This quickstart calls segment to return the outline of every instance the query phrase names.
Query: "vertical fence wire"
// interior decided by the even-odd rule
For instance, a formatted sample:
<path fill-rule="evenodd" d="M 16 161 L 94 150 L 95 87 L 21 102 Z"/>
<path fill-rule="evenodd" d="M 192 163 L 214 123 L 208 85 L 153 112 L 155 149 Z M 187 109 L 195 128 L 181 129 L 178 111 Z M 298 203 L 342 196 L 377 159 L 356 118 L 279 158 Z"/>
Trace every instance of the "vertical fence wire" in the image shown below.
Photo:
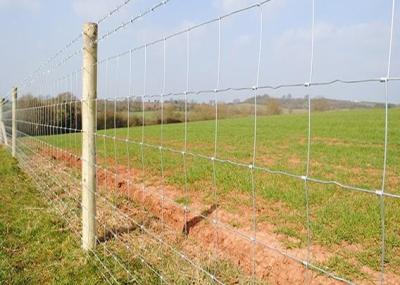
<path fill-rule="evenodd" d="M 385 199 L 399 199 L 400 195 L 386 192 L 389 120 L 389 82 L 400 79 L 391 77 L 392 55 L 396 0 L 392 1 L 390 37 L 386 78 L 367 78 L 355 80 L 335 79 L 331 81 L 314 82 L 316 26 L 316 1 L 312 0 L 310 60 L 308 82 L 283 83 L 273 86 L 262 84 L 262 71 L 264 44 L 265 7 L 270 1 L 259 2 L 208 20 L 102 60 L 96 63 L 105 76 L 99 85 L 102 89 L 101 96 L 96 101 L 97 108 L 95 137 L 98 141 L 98 161 L 95 166 L 99 188 L 97 192 L 99 215 L 95 217 L 98 224 L 96 239 L 99 248 L 91 252 L 101 267 L 100 273 L 109 284 L 149 282 L 146 276 L 158 284 L 172 284 L 180 282 L 228 284 L 233 276 L 224 276 L 217 263 L 226 262 L 238 269 L 238 279 L 255 284 L 264 281 L 258 268 L 263 269 L 263 252 L 288 260 L 304 271 L 304 283 L 311 284 L 322 276 L 349 284 L 353 283 L 350 277 L 341 276 L 313 260 L 312 247 L 312 226 L 310 208 L 310 183 L 326 186 L 333 185 L 347 191 L 379 197 L 381 230 L 380 283 L 385 283 L 386 234 L 385 211 Z M 381 190 L 347 184 L 340 181 L 313 177 L 311 163 L 313 114 L 311 90 L 307 96 L 306 170 L 303 176 L 281 169 L 272 169 L 258 162 L 261 129 L 259 108 L 261 104 L 258 97 L 262 91 L 297 87 L 309 92 L 314 86 L 357 85 L 362 83 L 385 84 L 384 151 Z M 82 99 L 79 92 L 83 70 L 79 68 L 72 71 L 72 63 L 81 50 L 69 51 L 79 41 L 80 37 L 71 42 L 24 81 L 21 92 L 33 92 L 34 96 L 19 99 L 17 114 L 17 156 L 23 169 L 27 171 L 50 203 L 62 217 L 68 213 L 66 223 L 71 222 L 71 230 L 79 237 L 80 192 L 80 176 L 82 129 Z M 287 178 L 301 183 L 304 194 L 306 245 L 304 257 L 262 239 L 263 232 L 259 226 L 260 201 L 258 181 L 259 174 Z M 258 41 L 255 86 L 221 87 L 224 65 L 223 58 L 229 47 L 223 40 L 225 20 L 252 10 L 257 12 Z M 219 140 L 222 134 L 223 96 L 231 92 L 249 92 L 253 96 L 251 105 L 252 137 L 250 161 L 223 156 L 223 143 Z M 248 228 L 234 227 L 223 219 L 230 215 L 221 207 L 224 188 L 219 186 L 220 176 L 225 174 L 222 167 L 236 167 L 243 177 L 250 175 L 251 219 Z M 194 48 L 195 31 L 203 27 L 210 27 L 214 22 L 217 34 L 217 52 L 215 89 L 191 89 L 195 84 L 195 54 L 190 53 Z M 212 112 L 210 156 L 192 149 L 191 109 L 194 104 L 192 98 L 208 94 L 212 97 Z M 170 54 L 168 43 L 179 36 L 183 37 L 184 63 L 184 91 L 170 91 L 167 83 L 172 72 L 166 64 Z M 208 214 L 203 208 L 194 186 L 193 167 L 195 158 L 211 173 L 209 192 L 215 212 Z M 169 107 L 178 109 L 183 118 L 180 126 L 183 130 L 182 148 L 170 139 L 170 129 L 167 113 Z M 132 23 L 153 13 L 171 1 L 162 1 L 104 34 L 98 40 L 103 43 Z M 161 87 L 157 94 L 152 94 L 151 54 L 156 47 L 161 47 L 161 64 L 157 67 L 161 72 Z M 210 230 L 211 246 L 207 247 L 191 233 L 192 223 L 199 219 L 204 230 Z M 233 260 L 229 247 L 224 239 L 250 244 L 249 248 L 238 249 L 241 254 L 239 258 L 250 261 Z M 134 78 L 140 71 L 136 57 L 143 51 L 143 90 L 141 94 Z M 3 116 L 8 138 L 12 136 L 10 103 L 5 103 Z M 178 156 L 175 172 L 180 172 L 181 183 L 178 188 L 171 180 L 171 161 Z M 97 22 L 102 23 L 115 15 L 132 1 L 127 0 Z M 150 112 L 157 113 L 157 140 L 152 135 Z M 123 91 L 123 66 L 128 63 L 127 93 Z M 171 264 L 178 264 L 173 274 L 170 268 Z"/>
<path fill-rule="evenodd" d="M 392 2 L 391 14 L 390 29 L 390 38 L 389 42 L 388 53 L 387 72 L 385 80 L 385 100 L 384 139 L 384 152 L 382 174 L 382 180 L 380 196 L 380 205 L 381 227 L 381 274 L 380 281 L 383 285 L 385 281 L 385 274 L 384 276 L 385 268 L 386 239 L 385 202 L 385 198 L 383 194 L 385 193 L 385 185 L 387 173 L 387 163 L 388 141 L 388 137 L 389 123 L 388 119 L 389 105 L 389 87 L 388 78 L 390 78 L 391 70 L 392 51 L 393 45 L 393 39 L 394 27 L 395 15 L 396 1 L 394 0 Z"/>

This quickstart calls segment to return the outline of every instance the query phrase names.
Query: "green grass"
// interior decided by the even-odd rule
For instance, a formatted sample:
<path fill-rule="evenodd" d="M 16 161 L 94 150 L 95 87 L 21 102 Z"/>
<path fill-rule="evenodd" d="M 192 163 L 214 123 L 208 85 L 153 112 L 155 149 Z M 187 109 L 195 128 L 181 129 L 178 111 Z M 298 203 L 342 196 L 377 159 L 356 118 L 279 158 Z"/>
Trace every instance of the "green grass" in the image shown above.
<path fill-rule="evenodd" d="M 338 181 L 346 184 L 373 190 L 381 188 L 384 147 L 384 109 L 363 109 L 356 110 L 313 113 L 311 120 L 312 128 L 310 175 L 315 178 Z M 308 182 L 312 240 L 313 244 L 321 245 L 338 254 L 358 268 L 364 266 L 379 270 L 381 230 L 379 196 L 345 190 L 336 186 Z M 277 233 L 296 238 L 298 242 L 285 241 L 288 247 L 303 247 L 306 240 L 306 224 L 304 194 L 304 182 L 284 175 L 273 175 L 257 169 L 254 173 L 258 207 L 263 208 L 258 212 L 260 223 L 274 224 Z M 284 115 L 257 118 L 257 134 L 256 165 L 276 170 L 281 170 L 298 175 L 306 175 L 308 114 L 288 114 Z M 115 164 L 124 164 L 139 169 L 143 167 L 146 177 L 161 177 L 161 157 L 159 149 L 140 145 L 143 133 L 145 143 L 156 146 L 161 143 L 161 126 L 146 126 L 127 129 L 105 130 L 98 133 L 125 139 L 128 135 L 133 144 L 98 136 L 98 154 L 100 163 L 111 170 Z M 218 126 L 217 149 L 218 158 L 231 160 L 247 164 L 251 163 L 253 150 L 254 118 L 250 117 L 220 120 Z M 240 207 L 251 207 L 251 171 L 247 168 L 225 163 L 216 163 L 216 179 L 219 206 L 229 212 L 240 213 Z M 207 203 L 212 202 L 213 169 L 211 161 L 197 156 L 186 155 L 188 197 L 179 198 L 179 203 L 191 203 L 193 196 Z M 400 194 L 400 109 L 389 109 L 388 163 L 385 192 Z M 400 259 L 396 253 L 400 251 L 400 237 L 399 230 L 400 203 L 394 199 L 385 198 L 386 247 L 386 269 L 396 273 L 400 268 Z M 187 130 L 187 146 L 189 152 L 211 157 L 214 151 L 215 121 L 189 122 Z M 180 189 L 185 188 L 184 157 L 181 153 L 163 151 L 163 160 L 166 182 Z M 180 151 L 184 146 L 184 124 L 170 124 L 163 127 L 163 146 Z M 80 135 L 74 134 L 38 138 L 64 149 L 80 153 Z M 330 259 L 325 265 L 331 269 L 359 278 L 363 274 L 344 270 L 335 259 Z M 236 221 L 230 223 L 245 225 Z"/>
<path fill-rule="evenodd" d="M 21 172 L 16 163 L 4 149 L 0 148 L 0 253 L 0 284 L 104 284 L 99 278 L 95 266 L 80 249 L 79 243 L 69 231 L 63 220 L 52 212 L 38 191 L 31 185 L 31 181 Z"/>
<path fill-rule="evenodd" d="M 384 111 L 380 109 L 360 110 L 313 113 L 312 121 L 311 173 L 313 177 L 326 178 L 333 178 L 348 184 L 356 184 L 361 187 L 380 188 L 380 179 L 383 160 L 384 116 Z M 304 174 L 307 151 L 307 135 L 308 121 L 307 114 L 296 114 L 266 117 L 259 117 L 257 124 L 257 164 L 298 174 Z M 248 163 L 252 161 L 253 145 L 253 117 L 220 120 L 217 143 L 217 149 L 218 157 Z M 212 157 L 214 150 L 214 121 L 189 122 L 187 135 L 188 151 Z M 98 138 L 98 150 L 100 157 L 116 157 L 118 162 L 126 164 L 129 150 L 133 166 L 141 166 L 141 149 L 138 144 L 133 144 L 127 149 L 124 142 L 115 142 L 111 139 Z M 399 146 L 400 109 L 391 109 L 389 115 L 390 124 L 389 133 L 389 174 L 398 173 L 400 163 Z M 164 146 L 182 150 L 184 145 L 184 124 L 171 124 L 164 126 Z M 48 142 L 63 148 L 75 149 L 80 152 L 79 135 L 62 135 L 45 138 Z M 151 144 L 160 145 L 161 133 L 160 125 L 144 127 L 144 141 Z M 159 166 L 159 150 L 154 151 L 145 147 L 145 163 L 149 165 L 153 164 Z M 115 129 L 98 132 L 104 134 L 125 139 L 128 133 L 128 128 Z M 129 131 L 129 139 L 138 143 L 142 140 L 142 127 L 131 127 Z M 176 166 L 181 159 L 178 154 L 172 159 L 166 159 L 167 166 Z M 396 181 L 390 181 L 386 189 L 393 192 L 398 191 Z M 202 169 L 196 169 L 193 174 L 196 175 Z M 117 147 L 116 153 L 113 147 Z"/>
<path fill-rule="evenodd" d="M 102 237 L 105 230 L 117 230 L 125 227 L 130 229 L 129 233 L 121 232 L 118 238 L 114 238 L 98 243 L 96 251 L 87 255 L 83 253 L 79 239 L 80 223 L 80 204 L 75 202 L 81 198 L 79 188 L 66 178 L 56 160 L 45 167 L 46 161 L 29 160 L 21 147 L 19 153 L 24 168 L 30 173 L 32 165 L 36 166 L 34 179 L 38 184 L 38 190 L 31 186 L 32 181 L 19 169 L 16 162 L 4 149 L 0 148 L 0 205 L 0 276 L 0 284 L 106 284 L 106 280 L 98 278 L 97 274 L 103 275 L 113 284 L 165 284 L 153 270 L 160 274 L 171 284 L 213 284 L 209 277 L 196 270 L 191 264 L 186 262 L 169 247 L 162 244 L 145 234 L 128 219 L 114 219 L 115 213 L 108 203 L 101 199 L 97 200 L 98 236 Z M 215 272 L 228 284 L 248 284 L 251 279 L 228 261 L 210 259 L 208 255 L 196 256 L 203 267 L 211 272 Z M 140 209 L 141 205 L 122 196 L 115 197 L 112 193 L 102 193 L 103 197 L 127 209 Z M 154 224 L 160 221 L 155 217 L 144 212 L 134 217 L 144 224 Z M 178 251 L 181 243 L 192 243 L 185 236 L 176 235 L 171 241 Z M 55 169 L 49 177 L 48 167 Z M 50 206 L 45 202 L 47 196 L 50 200 Z M 146 260 L 147 264 L 142 262 L 140 256 Z M 64 183 L 55 183 L 61 178 Z M 256 284 L 266 284 L 258 280 Z"/>

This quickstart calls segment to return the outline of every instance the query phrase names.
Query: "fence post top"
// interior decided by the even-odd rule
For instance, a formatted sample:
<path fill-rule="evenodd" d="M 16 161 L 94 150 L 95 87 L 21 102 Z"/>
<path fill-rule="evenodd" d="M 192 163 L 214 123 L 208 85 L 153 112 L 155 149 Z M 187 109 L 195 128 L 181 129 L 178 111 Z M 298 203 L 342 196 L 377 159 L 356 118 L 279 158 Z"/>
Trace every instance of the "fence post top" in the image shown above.
<path fill-rule="evenodd" d="M 96 23 L 90 22 L 88 22 L 83 25 L 83 31 L 84 35 L 85 35 L 89 37 L 93 37 L 97 36 L 98 24 Z"/>

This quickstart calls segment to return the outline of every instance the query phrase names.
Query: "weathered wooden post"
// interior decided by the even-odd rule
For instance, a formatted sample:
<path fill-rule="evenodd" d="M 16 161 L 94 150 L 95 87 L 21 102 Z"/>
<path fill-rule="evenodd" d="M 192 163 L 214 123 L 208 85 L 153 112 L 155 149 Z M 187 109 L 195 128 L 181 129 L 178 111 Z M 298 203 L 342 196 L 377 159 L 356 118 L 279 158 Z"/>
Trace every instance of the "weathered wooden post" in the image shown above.
<path fill-rule="evenodd" d="M 7 136 L 4 122 L 3 113 L 3 107 L 6 103 L 6 99 L 2 98 L 0 102 L 0 142 L 6 145 L 8 145 Z"/>
<path fill-rule="evenodd" d="M 16 146 L 17 130 L 16 117 L 17 99 L 17 89 L 18 88 L 14 87 L 12 93 L 12 155 L 15 159 L 16 157 Z"/>
<path fill-rule="evenodd" d="M 96 119 L 97 79 L 97 48 L 98 26 L 94 23 L 86 23 L 83 28 L 83 63 L 82 118 L 82 246 L 85 251 L 94 250 L 96 243 L 96 155 L 96 141 L 95 143 Z"/>

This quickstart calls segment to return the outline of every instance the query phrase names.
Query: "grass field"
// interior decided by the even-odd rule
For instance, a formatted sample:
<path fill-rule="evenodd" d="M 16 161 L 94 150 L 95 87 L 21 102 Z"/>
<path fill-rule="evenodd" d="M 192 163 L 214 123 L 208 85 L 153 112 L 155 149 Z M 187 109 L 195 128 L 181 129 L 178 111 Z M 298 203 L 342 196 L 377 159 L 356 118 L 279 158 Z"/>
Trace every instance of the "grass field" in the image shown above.
<path fill-rule="evenodd" d="M 0 230 L 0 284 L 103 284 L 94 265 L 80 249 L 79 242 L 74 234 L 70 233 L 61 217 L 57 216 L 47 204 L 37 189 L 31 185 L 31 181 L 21 172 L 16 163 L 5 149 L 0 148 Z"/>
<path fill-rule="evenodd" d="M 360 279 L 370 279 L 363 268 L 367 267 L 378 272 L 380 268 L 381 239 L 380 196 L 346 190 L 337 186 L 308 182 L 312 241 L 312 246 L 323 246 L 328 252 L 335 252 L 321 265 L 346 277 Z M 337 181 L 347 185 L 374 190 L 381 188 L 384 150 L 384 109 L 361 109 L 356 110 L 313 113 L 311 120 L 311 148 L 310 177 Z M 172 124 L 163 126 L 163 146 L 177 151 L 163 150 L 163 161 L 166 183 L 180 189 L 182 197 L 177 202 L 190 205 L 192 200 L 197 199 L 209 204 L 213 202 L 213 162 L 206 158 L 214 155 L 215 121 L 190 122 L 187 127 L 187 151 L 197 155 L 183 155 L 185 129 L 184 124 Z M 274 232 L 282 237 L 282 241 L 287 248 L 304 248 L 307 240 L 304 191 L 304 181 L 284 175 L 269 174 L 261 170 L 254 170 L 258 223 L 273 225 Z M 256 165 L 301 176 L 306 174 L 308 119 L 307 114 L 282 115 L 257 118 Z M 161 157 L 159 148 L 140 144 L 142 136 L 146 144 L 157 146 L 161 144 L 161 126 L 148 126 L 135 128 L 98 131 L 99 136 L 106 133 L 107 137 L 98 136 L 98 152 L 100 164 L 111 170 L 118 165 L 127 165 L 139 169 L 143 168 L 148 181 L 161 176 Z M 217 199 L 221 209 L 231 213 L 240 213 L 244 208 L 251 211 L 252 191 L 250 168 L 224 162 L 216 162 Z M 218 124 L 217 157 L 248 165 L 252 161 L 254 133 L 254 117 L 220 120 Z M 387 271 L 397 275 L 400 268 L 400 221 L 400 200 L 385 198 L 386 249 L 385 264 Z M 400 109 L 389 109 L 388 155 L 388 165 L 385 192 L 400 194 Z M 38 138 L 53 145 L 79 153 L 80 134 L 71 134 Z M 251 225 L 250 216 L 248 222 L 231 221 L 233 227 L 244 228 Z M 183 164 L 187 170 L 187 181 L 185 177 Z M 128 136 L 130 143 L 124 141 Z M 122 140 L 113 140 L 114 136 Z"/>
<path fill-rule="evenodd" d="M 161 271 L 168 284 L 213 284 L 209 277 L 196 269 L 191 263 L 185 262 L 170 247 L 147 235 L 126 216 L 135 213 L 134 217 L 138 224 L 152 225 L 152 231 L 160 233 L 160 219 L 145 211 L 141 212 L 142 206 L 131 199 L 108 192 L 100 191 L 102 199 L 97 199 L 96 218 L 98 225 L 96 250 L 87 255 L 82 252 L 79 239 L 81 228 L 81 210 L 80 206 L 81 190 L 75 179 L 68 179 L 63 162 L 44 157 L 36 156 L 33 160 L 28 157 L 31 153 L 21 145 L 18 149 L 18 156 L 22 167 L 33 180 L 28 179 L 16 165 L 15 161 L 2 149 L 0 157 L 7 167 L 0 168 L 1 177 L 7 177 L 12 173 L 13 182 L 5 181 L 4 188 L 0 201 L 6 205 L 0 212 L 0 226 L 1 234 L 0 245 L 4 246 L 4 250 L 0 252 L 0 278 L 1 284 L 78 284 L 166 284 L 159 278 Z M 208 254 L 195 256 L 196 261 L 216 272 L 228 284 L 249 284 L 250 278 L 230 263 L 223 260 L 217 262 L 209 259 Z M 163 236 L 179 251 L 188 248 L 199 250 L 191 239 L 187 239 L 184 235 L 171 234 L 164 231 Z M 130 210 L 118 213 L 109 205 L 114 202 Z M 38 185 L 37 189 L 30 186 L 31 181 Z M 266 284 L 255 279 L 255 284 Z M 44 201 L 50 202 L 50 208 Z M 22 190 L 16 192 L 15 187 Z M 94 274 L 99 274 L 100 279 Z"/>

